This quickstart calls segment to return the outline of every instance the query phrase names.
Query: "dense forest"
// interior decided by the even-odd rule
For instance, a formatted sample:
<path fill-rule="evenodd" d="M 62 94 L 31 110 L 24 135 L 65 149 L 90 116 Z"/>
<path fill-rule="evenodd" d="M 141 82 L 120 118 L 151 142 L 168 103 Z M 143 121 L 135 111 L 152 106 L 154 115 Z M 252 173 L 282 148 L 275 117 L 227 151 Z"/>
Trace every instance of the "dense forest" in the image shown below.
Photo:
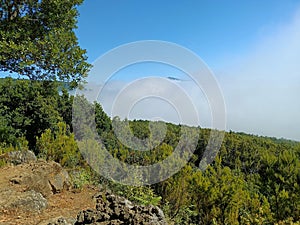
<path fill-rule="evenodd" d="M 189 132 L 199 132 L 199 138 L 197 147 L 189 161 L 178 173 L 159 183 L 143 186 L 128 186 L 115 182 L 100 175 L 91 168 L 78 148 L 89 148 L 89 153 L 105 147 L 112 156 L 131 165 L 150 165 L 160 161 L 171 155 L 178 144 L 183 125 L 176 125 L 168 123 L 166 133 L 162 142 L 150 151 L 136 151 L 126 146 L 116 137 L 113 124 L 116 121 L 129 123 L 130 129 L 134 136 L 142 140 L 151 137 L 151 122 L 138 120 L 132 121 L 122 121 L 117 117 L 111 119 L 105 113 L 99 103 L 91 103 L 81 96 L 71 96 L 58 82 L 21 80 L 9 78 L 5 78 L 0 81 L 0 153 L 16 150 L 32 149 L 39 157 L 59 162 L 70 171 L 77 171 L 73 177 L 75 187 L 81 188 L 86 184 L 101 185 L 140 204 L 152 204 L 161 206 L 169 219 L 177 224 L 290 224 L 300 220 L 300 143 L 295 141 L 250 135 L 242 133 L 227 132 L 219 152 L 213 163 L 204 171 L 199 170 L 199 163 L 202 157 L 210 135 L 210 130 L 197 127 L 186 127 Z M 84 107 L 80 107 L 81 112 L 85 114 L 89 111 L 95 116 L 96 129 L 101 141 L 93 139 L 80 139 L 81 132 L 73 133 L 76 118 L 72 118 L 73 101 L 80 101 Z M 93 160 L 104 160 L 98 157 Z"/>

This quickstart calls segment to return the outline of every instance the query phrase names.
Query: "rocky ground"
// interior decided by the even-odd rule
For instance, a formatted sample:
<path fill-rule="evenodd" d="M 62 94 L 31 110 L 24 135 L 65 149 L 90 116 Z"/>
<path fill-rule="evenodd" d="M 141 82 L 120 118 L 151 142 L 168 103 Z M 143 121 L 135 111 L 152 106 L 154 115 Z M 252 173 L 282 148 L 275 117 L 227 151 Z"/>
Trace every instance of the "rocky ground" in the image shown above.
<path fill-rule="evenodd" d="M 123 197 L 117 196 L 113 194 L 108 191 L 102 192 L 95 196 L 96 202 L 96 208 L 92 209 L 84 210 L 79 213 L 75 225 L 91 224 L 106 225 L 131 224 L 146 224 L 161 225 L 166 224 L 164 215 L 161 209 L 157 207 L 153 206 L 147 206 L 135 205 L 131 202 Z"/>
<path fill-rule="evenodd" d="M 96 187 L 92 186 L 87 186 L 80 190 L 71 188 L 72 181 L 69 176 L 66 170 L 56 163 L 51 161 L 37 160 L 33 153 L 29 152 L 22 153 L 16 152 L 9 155 L 0 155 L 0 159 L 7 159 L 8 165 L 0 168 L 0 225 L 65 225 L 74 224 L 78 225 L 91 224 L 97 225 L 130 224 L 166 224 L 163 213 L 158 207 L 150 206 L 141 206 L 135 205 L 126 199 L 115 195 L 108 191 L 102 192 Z"/>

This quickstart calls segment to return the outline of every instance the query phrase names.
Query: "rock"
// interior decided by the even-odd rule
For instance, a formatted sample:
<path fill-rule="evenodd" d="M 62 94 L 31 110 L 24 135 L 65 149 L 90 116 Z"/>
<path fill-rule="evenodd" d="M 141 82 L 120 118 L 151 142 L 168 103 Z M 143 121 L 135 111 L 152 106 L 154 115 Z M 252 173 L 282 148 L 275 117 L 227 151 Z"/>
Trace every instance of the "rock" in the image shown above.
<path fill-rule="evenodd" d="M 58 193 L 71 187 L 71 180 L 69 176 L 67 171 L 61 167 L 61 165 L 57 163 L 52 161 L 48 162 L 40 160 L 35 163 L 30 164 L 26 165 L 18 165 L 21 166 L 26 167 L 24 171 L 28 171 L 20 174 L 16 176 L 11 178 L 10 181 L 15 184 L 21 185 L 26 187 L 26 190 L 34 190 L 41 193 L 44 197 L 48 197 L 52 194 Z"/>
<path fill-rule="evenodd" d="M 48 173 L 48 177 L 49 183 L 52 189 L 52 193 L 58 193 L 65 189 L 69 189 L 71 186 L 71 180 L 67 171 L 61 167 L 61 165 L 52 161 L 50 164 L 52 166 L 53 170 L 51 173 Z"/>
<path fill-rule="evenodd" d="M 167 224 L 162 210 L 157 207 L 153 206 L 146 206 L 136 205 L 124 198 L 119 196 L 114 195 L 108 192 L 104 192 L 106 193 L 101 193 L 95 196 L 96 200 L 96 209 L 90 209 L 84 210 L 79 212 L 75 225 L 83 225 L 87 224 L 102 225 L 109 225 L 130 224 L 134 225 L 137 224 L 144 225 L 148 224 L 159 225 L 163 225 Z"/>
<path fill-rule="evenodd" d="M 72 218 L 57 217 L 57 218 L 50 219 L 42 222 L 37 225 L 74 225 L 74 224 L 76 221 L 76 219 Z"/>
<path fill-rule="evenodd" d="M 39 213 L 47 207 L 47 200 L 39 193 L 33 190 L 24 192 L 18 192 L 10 190 L 3 190 L 5 191 L 1 191 L 1 196 L 2 195 L 0 203 L 0 207 L 3 211 L 3 209 L 8 210 L 18 210 L 31 212 L 35 212 Z"/>
<path fill-rule="evenodd" d="M 37 159 L 35 155 L 32 151 L 27 150 L 25 151 L 13 151 L 0 155 L 0 159 L 5 159 L 6 162 L 15 164 L 16 165 L 20 164 L 25 163 L 35 162 Z"/>

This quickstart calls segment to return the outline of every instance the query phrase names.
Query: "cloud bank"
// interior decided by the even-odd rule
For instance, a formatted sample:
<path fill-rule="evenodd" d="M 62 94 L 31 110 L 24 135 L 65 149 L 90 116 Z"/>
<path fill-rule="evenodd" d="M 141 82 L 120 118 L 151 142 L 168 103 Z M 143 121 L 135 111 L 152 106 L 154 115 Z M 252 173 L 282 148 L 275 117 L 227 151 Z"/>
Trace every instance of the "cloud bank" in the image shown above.
<path fill-rule="evenodd" d="M 289 24 L 282 25 L 274 32 L 260 39 L 249 52 L 234 58 L 228 58 L 216 74 L 220 87 L 223 91 L 227 113 L 227 130 L 239 131 L 259 135 L 281 137 L 300 141 L 300 69 L 300 8 Z M 141 99 L 132 106 L 130 112 L 113 111 L 115 101 L 118 96 L 134 80 L 126 79 L 113 79 L 100 85 L 102 89 L 97 99 L 102 104 L 105 111 L 112 117 L 117 115 L 122 118 L 137 119 L 162 120 L 178 124 L 183 122 L 176 106 L 185 106 L 186 99 L 180 97 L 175 105 L 167 99 L 178 93 L 163 82 L 159 86 L 162 95 L 170 97 L 164 98 L 158 98 L 151 96 Z M 198 113 L 198 122 L 194 124 L 188 124 L 204 127 L 211 127 L 212 121 L 210 104 L 201 90 L 186 74 L 157 74 L 166 78 L 170 76 L 177 78 L 168 80 L 178 86 L 178 91 L 182 91 L 186 94 Z M 131 97 L 155 88 L 145 81 L 140 80 L 128 94 L 127 98 L 123 96 L 121 104 L 125 106 L 132 103 Z M 146 76 L 152 73 L 146 70 Z M 191 109 L 190 116 L 194 115 Z"/>
<path fill-rule="evenodd" d="M 300 94 L 300 10 L 298 10 L 295 15 L 290 24 L 280 26 L 274 34 L 267 36 L 258 41 L 255 48 L 250 52 L 231 62 L 222 70 L 222 76 L 219 76 L 219 81 L 223 90 L 227 107 L 227 116 L 228 120 L 227 125 L 228 129 L 262 135 L 288 138 L 300 141 L 300 100 L 299 102 Z"/>

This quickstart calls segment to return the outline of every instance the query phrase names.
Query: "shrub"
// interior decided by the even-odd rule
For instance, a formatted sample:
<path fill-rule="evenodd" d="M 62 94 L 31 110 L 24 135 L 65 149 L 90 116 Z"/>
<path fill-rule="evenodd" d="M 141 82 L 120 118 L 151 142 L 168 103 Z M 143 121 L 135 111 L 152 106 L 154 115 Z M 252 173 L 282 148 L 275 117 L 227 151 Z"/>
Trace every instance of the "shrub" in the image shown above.
<path fill-rule="evenodd" d="M 37 145 L 39 156 L 47 160 L 53 160 L 61 164 L 62 166 L 72 168 L 76 167 L 80 163 L 81 157 L 73 134 L 69 132 L 65 123 L 60 121 L 57 125 L 56 129 L 52 130 L 48 129 L 43 133 L 40 138 L 37 138 Z"/>

